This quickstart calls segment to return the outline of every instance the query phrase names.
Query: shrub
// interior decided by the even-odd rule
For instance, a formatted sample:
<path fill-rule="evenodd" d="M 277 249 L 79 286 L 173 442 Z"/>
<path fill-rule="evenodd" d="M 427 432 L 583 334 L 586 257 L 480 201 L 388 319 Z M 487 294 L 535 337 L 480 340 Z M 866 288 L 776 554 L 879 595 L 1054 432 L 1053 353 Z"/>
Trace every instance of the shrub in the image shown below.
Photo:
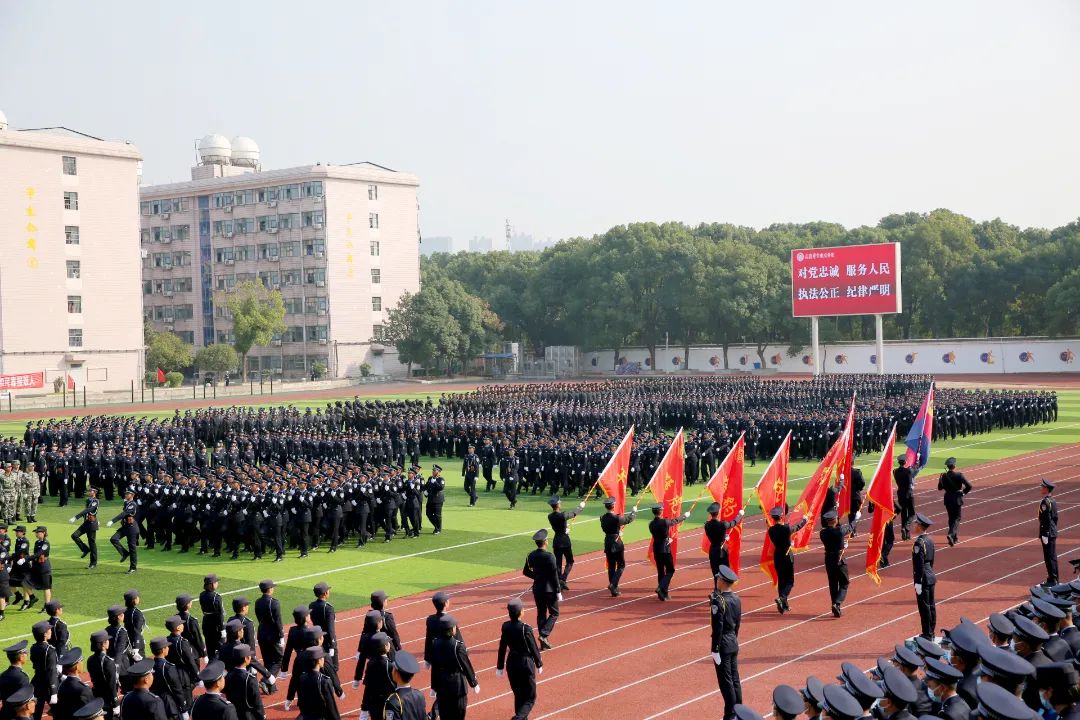
<path fill-rule="evenodd" d="M 183 374 L 179 372 L 174 371 L 166 374 L 166 380 L 169 387 L 172 388 L 180 387 L 182 385 L 184 378 Z"/>

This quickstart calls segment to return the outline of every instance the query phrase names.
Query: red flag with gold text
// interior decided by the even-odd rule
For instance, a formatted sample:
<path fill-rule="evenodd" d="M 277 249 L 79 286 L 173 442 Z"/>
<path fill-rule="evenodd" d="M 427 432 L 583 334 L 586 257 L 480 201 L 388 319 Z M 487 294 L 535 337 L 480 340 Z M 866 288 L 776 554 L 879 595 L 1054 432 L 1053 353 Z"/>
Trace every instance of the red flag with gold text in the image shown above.
<path fill-rule="evenodd" d="M 599 485 L 607 495 L 615 500 L 614 512 L 621 515 L 625 510 L 627 480 L 634 435 L 634 427 L 632 426 L 623 439 L 602 472 L 598 480 Z"/>
<path fill-rule="evenodd" d="M 845 440 L 845 451 L 842 475 L 845 485 L 838 498 L 838 511 L 841 525 L 844 521 L 843 519 L 851 510 L 851 477 L 853 466 L 854 442 L 854 420 L 856 395 L 853 395 L 842 436 Z"/>
<path fill-rule="evenodd" d="M 791 514 L 788 522 L 793 525 L 805 517 L 808 521 L 801 529 L 792 534 L 792 550 L 797 553 L 808 549 L 819 519 L 827 492 L 833 480 L 842 471 L 846 447 L 846 438 L 842 435 L 832 446 L 811 477 Z"/>
<path fill-rule="evenodd" d="M 767 528 L 770 524 L 769 511 L 776 507 L 784 508 L 786 500 L 791 433 L 790 430 L 754 489 L 764 517 Z M 775 587 L 778 581 L 773 557 L 774 547 L 767 533 L 764 537 L 760 562 L 761 568 L 771 579 Z"/>
<path fill-rule="evenodd" d="M 893 499 L 892 469 L 894 460 L 894 445 L 896 434 L 896 426 L 894 423 L 867 492 L 867 499 L 873 507 L 873 518 L 866 556 L 866 572 L 876 583 L 880 584 L 878 568 L 882 553 L 885 529 L 895 515 Z"/>
<path fill-rule="evenodd" d="M 721 507 L 719 519 L 723 521 L 733 521 L 743 507 L 745 437 L 743 433 L 738 439 L 706 485 L 707 489 L 715 502 Z M 741 550 L 742 523 L 728 531 L 726 544 L 728 553 L 728 565 L 737 575 L 741 570 L 740 554 Z M 708 554 L 711 544 L 707 535 L 702 535 L 702 551 Z"/>
<path fill-rule="evenodd" d="M 681 427 L 649 482 L 649 490 L 663 507 L 661 517 L 667 519 L 672 519 L 680 516 L 682 511 L 684 471 L 684 437 Z M 677 562 L 678 536 L 679 525 L 673 525 L 669 530 L 673 562 Z M 652 541 L 649 542 L 648 558 L 654 562 Z"/>

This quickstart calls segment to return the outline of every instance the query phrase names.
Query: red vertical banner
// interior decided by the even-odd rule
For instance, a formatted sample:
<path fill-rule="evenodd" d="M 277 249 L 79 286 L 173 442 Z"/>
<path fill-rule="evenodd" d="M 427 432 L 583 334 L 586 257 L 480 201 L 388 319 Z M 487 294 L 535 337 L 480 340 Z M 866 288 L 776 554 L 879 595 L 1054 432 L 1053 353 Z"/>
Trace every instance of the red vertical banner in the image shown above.
<path fill-rule="evenodd" d="M 845 424 L 842 436 L 845 440 L 845 445 L 843 465 L 840 476 L 843 480 L 844 486 L 838 498 L 838 507 L 839 523 L 843 524 L 845 516 L 851 511 L 851 478 L 853 466 L 854 442 L 854 421 L 856 397 L 854 393 Z"/>
<path fill-rule="evenodd" d="M 755 488 L 756 495 L 767 527 L 770 525 L 769 512 L 776 507 L 784 508 L 786 503 L 791 434 L 790 430 Z M 773 544 L 766 533 L 763 542 L 760 564 L 762 569 L 771 579 L 775 587 L 778 581 L 773 558 Z"/>
<path fill-rule="evenodd" d="M 744 462 L 745 446 L 745 438 L 743 433 L 705 486 L 715 502 L 720 505 L 720 520 L 729 522 L 734 520 L 743 507 Z M 729 530 L 726 542 L 729 566 L 737 575 L 741 570 L 740 554 L 741 550 L 742 523 Z M 702 550 L 708 554 L 710 548 L 710 542 L 707 536 L 702 534 Z"/>
<path fill-rule="evenodd" d="M 621 515 L 625 510 L 626 488 L 634 436 L 634 427 L 632 426 L 617 448 L 598 479 L 599 486 L 603 489 L 606 494 L 615 500 L 614 512 Z"/>
<path fill-rule="evenodd" d="M 873 507 L 873 518 L 866 557 L 866 573 L 879 585 L 880 579 L 878 572 L 884 541 L 885 528 L 892 520 L 895 515 L 892 486 L 892 471 L 896 430 L 895 423 L 891 430 L 883 452 L 871 481 L 866 497 Z"/>
<path fill-rule="evenodd" d="M 833 480 L 842 470 L 846 447 L 845 439 L 843 434 L 832 446 L 813 474 L 791 514 L 788 522 L 795 524 L 805 517 L 808 521 L 803 527 L 792 535 L 792 548 L 796 553 L 808 549 L 819 519 L 827 492 Z"/>
<path fill-rule="evenodd" d="M 679 517 L 682 511 L 684 471 L 684 438 L 681 427 L 654 473 L 649 485 L 650 491 L 662 506 L 661 518 L 670 519 Z M 677 563 L 678 535 L 679 525 L 674 525 L 669 530 L 673 560 Z M 648 557 L 653 560 L 652 542 L 649 543 Z"/>

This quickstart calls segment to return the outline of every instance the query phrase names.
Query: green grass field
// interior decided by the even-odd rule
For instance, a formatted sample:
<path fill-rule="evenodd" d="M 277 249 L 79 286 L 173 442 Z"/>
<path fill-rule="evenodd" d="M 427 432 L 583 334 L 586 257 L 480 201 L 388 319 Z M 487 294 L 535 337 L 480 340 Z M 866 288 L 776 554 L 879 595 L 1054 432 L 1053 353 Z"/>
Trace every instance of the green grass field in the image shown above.
<path fill-rule="evenodd" d="M 332 599 L 339 611 L 366 605 L 370 591 L 381 588 L 396 597 L 518 569 L 532 546 L 529 536 L 546 523 L 547 506 L 545 497 L 523 496 L 515 510 L 509 511 L 500 492 L 482 493 L 478 506 L 469 509 L 460 478 L 460 462 L 443 462 L 448 483 L 443 535 L 370 543 L 364 549 L 344 548 L 333 556 L 322 551 L 300 561 L 294 551 L 285 562 L 216 559 L 140 548 L 139 573 L 129 576 L 108 541 L 111 533 L 103 524 L 98 539 L 100 558 L 98 569 L 89 572 L 68 536 L 74 528 L 67 519 L 81 508 L 81 500 L 59 509 L 51 498 L 39 510 L 38 521 L 50 528 L 53 544 L 54 596 L 65 603 L 65 619 L 72 627 L 72 645 L 86 646 L 88 633 L 105 626 L 104 611 L 111 604 L 121 602 L 124 590 L 133 587 L 140 589 L 149 626 L 147 638 L 162 632 L 175 595 L 184 591 L 196 594 L 201 588 L 201 577 L 212 570 L 222 577 L 220 590 L 227 600 L 241 593 L 254 601 L 259 580 L 271 576 L 278 584 L 277 593 L 286 612 L 298 604 L 310 602 L 312 584 L 324 579 L 334 587 Z M 936 443 L 927 475 L 937 470 L 949 454 L 958 458 L 961 468 L 1076 441 L 1080 416 L 1080 391 L 1059 392 L 1061 411 L 1058 423 Z M 596 520 L 602 509 L 594 500 L 577 523 L 573 534 L 577 554 L 601 549 L 601 538 Z M 41 618 L 35 609 L 24 612 L 9 609 L 6 621 L 0 624 L 0 643 L 27 636 L 32 623 Z M 817 464 L 796 461 L 791 464 L 791 497 L 796 497 Z M 25 422 L 0 422 L 0 434 L 21 436 Z M 749 491 L 766 467 L 763 461 L 747 469 L 746 480 Z M 646 523 L 635 523 L 627 527 L 628 542 L 647 536 Z M 877 462 L 877 457 L 863 456 L 855 460 L 868 473 Z M 706 503 L 700 503 L 690 524 L 702 522 Z M 118 502 L 107 503 L 102 517 L 111 517 Z M 690 501 L 701 488 L 700 483 L 685 493 Z M 393 397 L 427 397 L 422 392 Z M 423 458 L 422 465 L 429 467 L 433 459 Z M 321 407 L 325 400 L 310 403 Z"/>

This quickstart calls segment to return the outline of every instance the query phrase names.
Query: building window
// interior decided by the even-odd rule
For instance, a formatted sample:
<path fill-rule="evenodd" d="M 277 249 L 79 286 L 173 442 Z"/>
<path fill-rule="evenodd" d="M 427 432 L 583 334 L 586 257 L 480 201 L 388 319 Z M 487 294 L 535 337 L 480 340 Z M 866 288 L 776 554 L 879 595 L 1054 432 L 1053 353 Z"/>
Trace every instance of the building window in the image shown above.
<path fill-rule="evenodd" d="M 77 175 L 77 165 L 76 158 L 72 156 L 62 156 L 62 162 L 63 174 L 72 176 Z"/>
<path fill-rule="evenodd" d="M 378 213 L 369 213 L 369 227 L 373 229 L 379 228 L 379 218 Z"/>
<path fill-rule="evenodd" d="M 369 200 L 378 200 L 378 186 L 371 183 L 368 187 L 368 194 Z"/>
<path fill-rule="evenodd" d="M 372 240 L 369 244 L 370 248 L 370 252 L 371 256 L 380 256 L 380 243 L 376 240 Z"/>
<path fill-rule="evenodd" d="M 384 326 L 376 323 L 373 327 L 373 337 L 375 341 L 382 342 L 385 338 L 385 333 Z"/>
<path fill-rule="evenodd" d="M 77 260 L 69 260 L 66 262 L 67 276 L 70 279 L 79 279 L 81 275 L 81 262 Z"/>
<path fill-rule="evenodd" d="M 65 243 L 68 245 L 79 245 L 80 243 L 79 226 L 65 226 Z"/>
<path fill-rule="evenodd" d="M 69 314 L 77 314 L 82 313 L 82 301 L 81 296 L 67 296 L 67 306 Z"/>
<path fill-rule="evenodd" d="M 69 336 L 69 347 L 83 347 L 83 329 L 72 328 L 68 330 Z"/>
<path fill-rule="evenodd" d="M 382 306 L 381 297 L 377 296 L 372 296 L 372 311 L 382 311 Z"/>
<path fill-rule="evenodd" d="M 64 208 L 70 210 L 78 210 L 78 192 L 64 192 Z"/>
<path fill-rule="evenodd" d="M 299 298 L 284 298 L 284 305 L 286 314 L 299 314 L 303 313 L 303 299 Z"/>
<path fill-rule="evenodd" d="M 371 268 L 371 284 L 379 284 L 381 281 L 381 270 L 378 268 Z"/>
<path fill-rule="evenodd" d="M 143 291 L 144 295 L 149 295 L 153 294 L 153 281 L 147 280 L 143 282 Z"/>

